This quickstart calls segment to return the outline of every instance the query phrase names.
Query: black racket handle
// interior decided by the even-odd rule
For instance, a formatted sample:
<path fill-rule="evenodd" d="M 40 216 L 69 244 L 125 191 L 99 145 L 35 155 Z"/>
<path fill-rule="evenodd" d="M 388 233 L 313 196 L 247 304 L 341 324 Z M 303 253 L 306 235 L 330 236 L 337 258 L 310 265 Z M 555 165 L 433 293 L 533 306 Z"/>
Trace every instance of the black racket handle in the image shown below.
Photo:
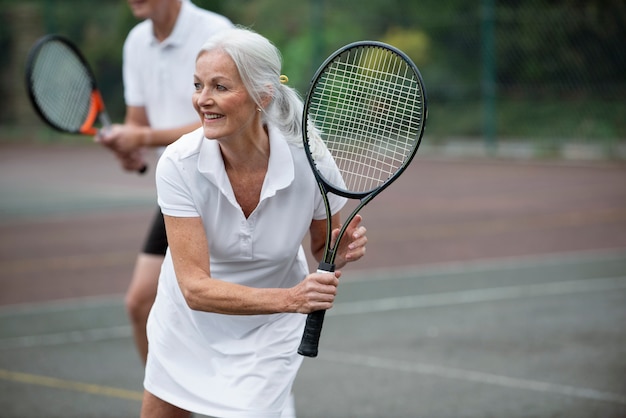
<path fill-rule="evenodd" d="M 316 357 L 318 353 L 318 347 L 326 310 L 319 310 L 308 314 L 303 334 L 300 345 L 298 349 L 298 354 L 308 357 Z M 332 273 L 335 269 L 335 265 L 323 261 L 319 264 L 317 272 L 320 273 Z"/>
<path fill-rule="evenodd" d="M 308 314 L 304 331 L 300 345 L 298 349 L 298 353 L 303 356 L 310 357 L 316 357 L 318 353 L 318 348 L 325 314 L 326 310 L 320 310 Z"/>

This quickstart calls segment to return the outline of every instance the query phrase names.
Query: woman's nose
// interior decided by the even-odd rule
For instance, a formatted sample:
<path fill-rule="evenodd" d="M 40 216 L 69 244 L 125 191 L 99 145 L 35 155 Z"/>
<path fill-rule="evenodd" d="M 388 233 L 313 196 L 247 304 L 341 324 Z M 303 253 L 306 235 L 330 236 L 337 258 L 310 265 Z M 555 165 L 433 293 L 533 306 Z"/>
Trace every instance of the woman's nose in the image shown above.
<path fill-rule="evenodd" d="M 211 92 L 207 89 L 203 89 L 199 94 L 197 99 L 197 103 L 200 105 L 205 106 L 214 104 L 214 101 Z"/>

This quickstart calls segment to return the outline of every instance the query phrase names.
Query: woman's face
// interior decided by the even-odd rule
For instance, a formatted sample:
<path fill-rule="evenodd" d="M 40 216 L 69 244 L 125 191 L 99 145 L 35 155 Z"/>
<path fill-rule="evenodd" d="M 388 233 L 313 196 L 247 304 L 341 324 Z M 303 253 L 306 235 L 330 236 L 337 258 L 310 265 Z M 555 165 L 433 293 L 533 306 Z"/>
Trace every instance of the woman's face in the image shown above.
<path fill-rule="evenodd" d="M 256 105 L 243 84 L 234 62 L 230 56 L 221 50 L 215 50 L 202 53 L 196 61 L 196 70 L 194 76 L 194 85 L 193 104 L 202 121 L 205 137 L 212 139 L 222 139 L 235 138 L 239 135 L 244 135 L 254 127 L 254 122 L 258 123 L 260 116 Z"/>

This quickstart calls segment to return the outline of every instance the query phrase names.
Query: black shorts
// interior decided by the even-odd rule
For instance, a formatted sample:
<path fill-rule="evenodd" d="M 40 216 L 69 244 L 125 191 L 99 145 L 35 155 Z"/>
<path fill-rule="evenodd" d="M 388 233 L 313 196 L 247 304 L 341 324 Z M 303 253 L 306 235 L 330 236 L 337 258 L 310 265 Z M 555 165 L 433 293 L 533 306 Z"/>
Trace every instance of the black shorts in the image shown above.
<path fill-rule="evenodd" d="M 148 235 L 145 240 L 142 252 L 146 254 L 159 255 L 165 256 L 168 245 L 163 216 L 159 207 L 152 222 Z"/>

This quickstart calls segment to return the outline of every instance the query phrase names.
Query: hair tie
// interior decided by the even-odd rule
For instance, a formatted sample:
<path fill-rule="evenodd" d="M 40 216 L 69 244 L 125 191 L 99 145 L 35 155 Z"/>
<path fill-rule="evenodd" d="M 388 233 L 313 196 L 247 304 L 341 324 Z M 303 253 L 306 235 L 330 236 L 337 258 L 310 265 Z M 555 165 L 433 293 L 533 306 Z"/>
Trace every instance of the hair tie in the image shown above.
<path fill-rule="evenodd" d="M 281 84 L 285 84 L 288 83 L 289 80 L 287 76 L 285 75 L 280 75 L 279 80 Z"/>

